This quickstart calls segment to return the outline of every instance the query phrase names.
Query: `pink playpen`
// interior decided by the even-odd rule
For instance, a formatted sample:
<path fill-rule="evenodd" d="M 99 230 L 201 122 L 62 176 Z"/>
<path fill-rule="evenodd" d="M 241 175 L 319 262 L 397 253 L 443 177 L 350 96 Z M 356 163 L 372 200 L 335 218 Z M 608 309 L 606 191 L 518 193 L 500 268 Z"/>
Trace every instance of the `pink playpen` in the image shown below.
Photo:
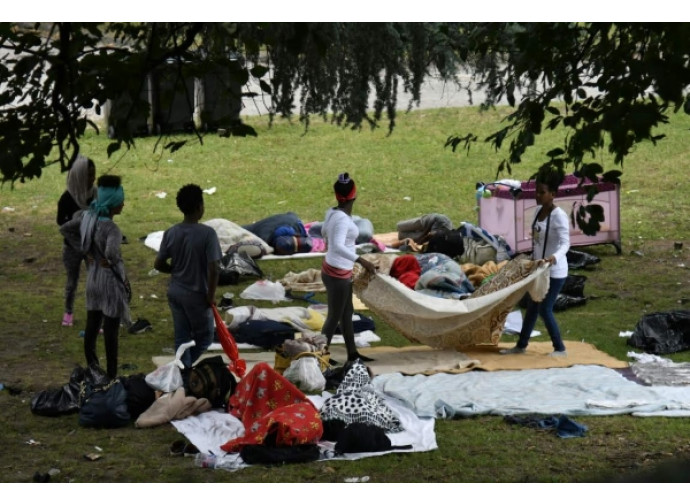
<path fill-rule="evenodd" d="M 519 253 L 532 251 L 531 228 L 536 207 L 535 194 L 535 182 L 533 181 L 521 182 L 521 190 L 499 183 L 488 183 L 483 187 L 491 192 L 491 198 L 480 197 L 478 223 L 480 227 L 497 236 L 502 236 L 514 251 Z M 601 181 L 596 184 L 599 191 L 590 204 L 602 205 L 604 213 L 604 220 L 601 224 L 601 229 L 593 236 L 586 235 L 571 221 L 570 235 L 571 247 L 599 244 L 611 244 L 615 246 L 618 253 L 621 253 L 620 226 L 620 185 Z M 568 174 L 559 188 L 555 202 L 560 207 L 571 217 L 580 205 L 587 205 L 587 181 L 583 187 L 578 187 L 580 178 Z"/>

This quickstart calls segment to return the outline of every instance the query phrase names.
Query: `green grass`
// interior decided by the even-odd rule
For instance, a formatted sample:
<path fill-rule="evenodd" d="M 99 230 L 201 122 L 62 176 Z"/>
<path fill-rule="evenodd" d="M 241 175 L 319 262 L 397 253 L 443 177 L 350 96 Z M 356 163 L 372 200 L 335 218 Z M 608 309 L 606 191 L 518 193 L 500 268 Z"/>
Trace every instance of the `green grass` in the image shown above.
<path fill-rule="evenodd" d="M 83 362 L 82 340 L 77 335 L 84 318 L 82 277 L 76 308 L 76 327 L 60 328 L 64 274 L 61 262 L 61 241 L 55 222 L 56 203 L 65 186 L 65 176 L 51 166 L 38 180 L 0 188 L 0 339 L 0 382 L 21 392 L 16 395 L 1 391 L 0 482 L 27 482 L 36 471 L 60 470 L 53 482 L 342 482 L 346 477 L 367 475 L 375 482 L 579 482 L 612 479 L 689 451 L 690 424 L 684 419 L 619 416 L 578 418 L 590 428 L 586 438 L 564 441 L 543 432 L 509 426 L 498 416 L 436 422 L 439 449 L 428 453 L 387 455 L 354 462 L 328 462 L 270 469 L 255 467 L 237 472 L 193 470 L 190 459 L 168 457 L 168 446 L 180 436 L 171 425 L 148 429 L 89 430 L 78 427 L 76 416 L 48 418 L 32 415 L 28 403 L 35 392 L 66 383 L 75 364 Z M 165 296 L 166 276 L 148 276 L 155 254 L 137 240 L 153 231 L 164 229 L 181 219 L 173 198 L 178 188 L 193 181 L 203 188 L 216 187 L 216 194 L 206 196 L 206 219 L 221 217 L 243 225 L 276 213 L 295 211 L 304 221 L 321 220 L 332 199 L 332 183 L 339 172 L 348 170 L 358 183 L 359 193 L 354 213 L 372 220 L 376 232 L 394 231 L 398 221 L 437 211 L 455 222 L 476 222 L 474 182 L 493 180 L 501 154 L 480 142 L 467 154 L 442 148 L 447 136 L 472 131 L 482 136 L 497 128 L 506 109 L 480 114 L 473 108 L 416 111 L 400 117 L 392 136 L 385 130 L 353 132 L 315 121 L 306 135 L 301 125 L 279 122 L 269 129 L 265 118 L 246 118 L 259 132 L 258 138 L 227 139 L 209 135 L 202 145 L 189 146 L 171 155 L 155 149 L 156 138 L 139 138 L 135 149 L 106 158 L 107 137 L 90 134 L 83 141 L 83 153 L 95 159 L 98 172 L 122 175 L 126 196 L 125 209 L 116 221 L 131 243 L 122 247 L 135 295 L 132 305 L 133 316 L 150 319 L 154 332 L 120 337 L 120 364 L 133 364 L 139 373 L 154 370 L 151 358 L 173 347 L 172 326 Z M 661 130 L 668 136 L 657 147 L 642 145 L 625 161 L 621 191 L 622 255 L 607 244 L 586 249 L 603 259 L 594 268 L 578 273 L 586 275 L 587 305 L 557 314 L 565 339 L 585 341 L 623 361 L 630 348 L 618 332 L 632 329 L 644 313 L 685 308 L 690 295 L 687 246 L 674 251 L 673 242 L 688 242 L 688 117 L 679 116 Z M 551 132 L 506 177 L 525 180 L 543 161 L 542 155 L 561 141 Z M 261 261 L 261 269 L 275 281 L 290 272 L 318 266 L 319 260 Z M 382 344 L 400 346 L 410 343 L 375 317 Z M 104 458 L 91 463 L 82 456 L 101 446 Z M 690 351 L 668 356 L 677 361 L 690 361 Z M 614 166 L 604 152 L 597 159 L 608 169 Z M 239 293 L 248 283 L 218 290 Z M 161 190 L 168 194 L 163 200 L 155 195 Z"/>

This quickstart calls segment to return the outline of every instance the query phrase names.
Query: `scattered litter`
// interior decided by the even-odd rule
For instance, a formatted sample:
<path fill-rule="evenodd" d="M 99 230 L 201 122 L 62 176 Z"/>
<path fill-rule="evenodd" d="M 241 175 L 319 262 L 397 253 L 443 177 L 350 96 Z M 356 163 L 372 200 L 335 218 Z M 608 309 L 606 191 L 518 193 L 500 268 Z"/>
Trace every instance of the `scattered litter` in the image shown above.
<path fill-rule="evenodd" d="M 94 446 L 94 449 L 100 452 L 104 451 L 103 450 L 102 448 L 98 446 Z"/>
<path fill-rule="evenodd" d="M 51 477 L 60 474 L 61 471 L 59 469 L 55 468 L 51 468 L 48 472 L 48 473 Z"/>
<path fill-rule="evenodd" d="M 27 232 L 22 235 L 25 237 L 32 237 L 32 233 Z M 32 261 L 36 259 L 32 258 L 31 257 Z"/>
<path fill-rule="evenodd" d="M 407 196 L 406 196 L 402 198 L 406 201 L 411 201 L 412 199 L 411 197 Z"/>
<path fill-rule="evenodd" d="M 345 477 L 344 482 L 349 483 L 364 483 L 369 481 L 370 477 L 368 476 L 363 476 L 361 477 L 354 477 L 346 478 Z"/>
<path fill-rule="evenodd" d="M 43 324 L 44 323 L 47 323 L 49 321 L 46 319 L 42 319 Z"/>
<path fill-rule="evenodd" d="M 619 337 L 630 337 L 633 335 L 633 331 L 623 331 L 619 332 Z"/>
<path fill-rule="evenodd" d="M 161 271 L 156 270 L 158 269 L 153 268 L 148 272 L 148 276 L 155 276 L 161 273 L 159 272 Z"/>
<path fill-rule="evenodd" d="M 162 191 L 155 193 L 155 196 L 161 199 L 164 199 L 167 195 L 167 193 L 163 191 Z"/>
<path fill-rule="evenodd" d="M 29 439 L 26 443 L 26 444 L 31 445 L 40 445 L 41 443 L 33 439 Z"/>
<path fill-rule="evenodd" d="M 203 192 L 210 195 L 215 193 L 216 192 L 216 188 L 215 186 L 208 189 L 204 189 Z"/>
<path fill-rule="evenodd" d="M 84 458 L 90 461 L 94 461 L 98 460 L 102 458 L 102 456 L 101 454 L 93 453 L 89 453 L 84 455 Z"/>
<path fill-rule="evenodd" d="M 173 159 L 168 159 L 167 162 L 169 163 L 173 163 Z"/>
<path fill-rule="evenodd" d="M 14 212 L 15 210 L 15 208 L 13 207 L 3 207 L 2 210 L 4 212 Z"/>
<path fill-rule="evenodd" d="M 684 268 L 687 266 L 683 263 L 679 263 L 677 266 L 680 268 Z"/>
<path fill-rule="evenodd" d="M 287 201 L 286 200 L 282 200 L 278 202 L 277 201 L 277 205 L 283 205 L 287 203 Z"/>
<path fill-rule="evenodd" d="M 159 297 L 155 294 L 151 294 L 150 297 L 156 299 Z"/>
<path fill-rule="evenodd" d="M 640 191 L 637 189 L 634 189 L 626 191 L 627 194 L 636 193 Z"/>
<path fill-rule="evenodd" d="M 641 257 L 645 256 L 644 255 L 643 252 L 639 251 L 632 251 L 631 254 Z"/>

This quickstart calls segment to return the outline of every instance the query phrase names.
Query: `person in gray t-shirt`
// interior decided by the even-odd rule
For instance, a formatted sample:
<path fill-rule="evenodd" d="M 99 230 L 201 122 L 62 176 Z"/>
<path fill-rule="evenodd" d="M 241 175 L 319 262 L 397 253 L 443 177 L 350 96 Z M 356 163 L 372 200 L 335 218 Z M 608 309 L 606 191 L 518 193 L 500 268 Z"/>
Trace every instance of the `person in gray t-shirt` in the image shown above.
<path fill-rule="evenodd" d="M 175 347 L 176 351 L 183 344 L 193 340 L 197 344 L 184 352 L 182 359 L 185 369 L 190 368 L 210 345 L 213 341 L 214 325 L 212 306 L 215 302 L 215 295 L 219 274 L 219 262 L 222 256 L 221 246 L 216 231 L 209 226 L 199 223 L 204 213 L 203 192 L 197 184 L 187 184 L 179 190 L 177 196 L 177 205 L 184 215 L 183 221 L 171 227 L 164 232 L 160 248 L 154 263 L 154 268 L 161 272 L 171 274 L 167 295 L 173 319 Z"/>

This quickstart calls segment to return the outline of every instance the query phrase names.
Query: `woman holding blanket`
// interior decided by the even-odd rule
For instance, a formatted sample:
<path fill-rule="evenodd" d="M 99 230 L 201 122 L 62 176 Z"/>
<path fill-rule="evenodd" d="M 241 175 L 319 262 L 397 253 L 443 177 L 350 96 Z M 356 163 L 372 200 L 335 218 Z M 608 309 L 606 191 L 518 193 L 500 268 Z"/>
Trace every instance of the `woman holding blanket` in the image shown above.
<path fill-rule="evenodd" d="M 326 214 L 322 229 L 322 234 L 326 243 L 327 251 L 322 266 L 322 280 L 327 292 L 328 313 L 322 331 L 330 345 L 339 322 L 345 342 L 348 361 L 354 361 L 359 358 L 363 361 L 373 360 L 358 354 L 354 339 L 353 317 L 354 311 L 353 305 L 352 272 L 354 263 L 358 263 L 373 275 L 376 271 L 376 265 L 357 255 L 355 245 L 359 230 L 352 218 L 352 211 L 356 196 L 356 186 L 354 180 L 350 178 L 348 173 L 341 173 L 333 186 L 338 206 L 329 209 Z"/>
<path fill-rule="evenodd" d="M 113 220 L 114 216 L 121 214 L 124 206 L 124 192 L 119 176 L 105 175 L 98 178 L 98 196 L 83 215 L 80 226 L 81 248 L 88 258 L 86 293 L 87 320 L 84 335 L 84 349 L 87 365 L 99 365 L 96 350 L 96 342 L 99 331 L 102 325 L 107 361 L 107 376 L 112 379 L 116 378 L 118 366 L 118 334 L 121 321 L 129 325 L 130 320 L 128 286 L 121 251 L 122 233 Z"/>
<path fill-rule="evenodd" d="M 561 337 L 560 330 L 553 313 L 553 308 L 558 295 L 568 276 L 568 264 L 566 255 L 570 247 L 569 222 L 566 212 L 553 203 L 563 177 L 556 172 L 538 174 L 536 181 L 536 203 L 535 218 L 532 226 L 533 260 L 547 261 L 550 266 L 550 278 L 549 289 L 542 302 L 534 302 L 530 297 L 517 346 L 512 348 L 501 350 L 500 354 L 524 354 L 538 317 L 541 316 L 552 342 L 554 350 L 549 356 L 556 357 L 566 357 L 567 353 Z"/>

